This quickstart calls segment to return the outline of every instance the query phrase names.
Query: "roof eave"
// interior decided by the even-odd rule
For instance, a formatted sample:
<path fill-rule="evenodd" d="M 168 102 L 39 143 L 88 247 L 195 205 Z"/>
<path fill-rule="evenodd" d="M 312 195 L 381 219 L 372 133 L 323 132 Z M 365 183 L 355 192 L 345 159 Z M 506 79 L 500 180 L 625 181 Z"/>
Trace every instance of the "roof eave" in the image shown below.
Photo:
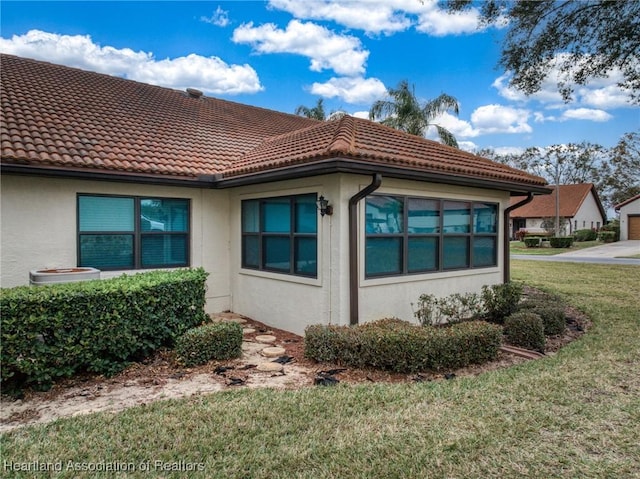
<path fill-rule="evenodd" d="M 115 172 L 93 169 L 47 167 L 18 164 L 2 164 L 0 170 L 1 174 L 7 174 L 74 179 L 104 181 L 159 185 L 170 186 L 177 186 L 201 188 L 213 188 L 217 177 L 214 175 L 201 175 L 197 177 L 155 174 L 147 174 L 131 172 Z"/>
<path fill-rule="evenodd" d="M 221 177 L 216 186 L 220 188 L 226 188 L 294 179 L 310 176 L 337 173 L 368 174 L 379 173 L 386 177 L 474 187 L 478 187 L 508 191 L 513 195 L 521 195 L 531 192 L 537 194 L 550 194 L 551 190 L 541 185 L 514 182 L 481 177 L 471 177 L 439 172 L 435 172 L 384 165 L 341 158 L 328 159 L 274 169 L 263 170 L 235 176 Z"/>

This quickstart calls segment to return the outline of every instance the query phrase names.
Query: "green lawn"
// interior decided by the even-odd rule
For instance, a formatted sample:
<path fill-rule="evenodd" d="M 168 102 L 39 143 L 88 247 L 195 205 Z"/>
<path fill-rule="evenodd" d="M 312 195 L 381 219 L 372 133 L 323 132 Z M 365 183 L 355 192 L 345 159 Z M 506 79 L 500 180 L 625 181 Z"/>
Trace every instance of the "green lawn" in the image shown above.
<path fill-rule="evenodd" d="M 2 436 L 3 477 L 114 477 L 113 473 L 67 471 L 68 462 L 104 467 L 118 462 L 131 463 L 130 472 L 117 477 L 281 478 L 638 478 L 640 469 L 640 303 L 639 266 L 552 263 L 513 260 L 513 278 L 558 294 L 590 315 L 594 324 L 587 334 L 553 356 L 471 378 L 400 385 L 373 384 L 356 386 L 310 387 L 296 391 L 238 390 L 187 399 L 159 402 L 114 414 L 99 414 L 56 421 L 52 424 L 19 429 Z M 7 470 L 7 464 L 34 463 L 60 465 L 62 473 L 18 473 Z M 174 468 L 203 468 L 190 473 L 154 470 L 155 460 Z M 152 473 L 140 470 L 147 460 Z"/>
<path fill-rule="evenodd" d="M 574 241 L 573 245 L 569 248 L 534 247 L 526 247 L 523 241 L 510 241 L 510 250 L 511 254 L 516 254 L 523 255 L 521 254 L 534 255 L 553 255 L 593 247 L 602 245 L 603 243 L 596 240 L 592 241 L 578 242 Z"/>

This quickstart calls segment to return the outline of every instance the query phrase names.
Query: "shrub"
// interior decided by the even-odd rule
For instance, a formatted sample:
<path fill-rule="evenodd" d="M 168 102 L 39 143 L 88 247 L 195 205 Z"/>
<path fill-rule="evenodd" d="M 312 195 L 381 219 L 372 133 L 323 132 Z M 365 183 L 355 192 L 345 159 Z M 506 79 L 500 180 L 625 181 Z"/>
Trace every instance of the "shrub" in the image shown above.
<path fill-rule="evenodd" d="M 517 346 L 542 352 L 544 352 L 545 342 L 544 327 L 543 322 L 540 316 L 531 311 L 519 311 L 505 318 L 504 327 L 504 333 L 508 343 Z"/>
<path fill-rule="evenodd" d="M 459 322 L 477 317 L 482 311 L 482 303 L 479 297 L 476 293 L 467 293 L 463 294 L 456 293 L 442 298 L 437 298 L 431 294 L 424 294 L 420 296 L 414 315 L 421 325 L 436 325 L 446 323 L 454 323 Z"/>
<path fill-rule="evenodd" d="M 481 294 L 485 311 L 485 318 L 489 321 L 501 324 L 504 322 L 504 318 L 516 311 L 522 295 L 523 287 L 522 283 L 511 282 L 502 284 L 489 286 L 483 286 Z"/>
<path fill-rule="evenodd" d="M 606 232 L 613 232 L 613 239 L 605 242 L 614 242 L 620 240 L 620 225 L 619 220 L 613 220 L 608 223 L 602 226 L 599 233 Z M 611 235 L 607 234 L 606 236 L 608 239 Z M 600 235 L 599 238 L 601 241 L 605 241 L 605 239 L 600 239 Z"/>
<path fill-rule="evenodd" d="M 566 330 L 566 317 L 563 304 L 552 298 L 541 299 L 533 299 L 522 302 L 519 307 L 520 311 L 526 310 L 535 313 L 543 320 L 544 335 L 551 336 L 561 334 Z"/>
<path fill-rule="evenodd" d="M 600 231 L 598 235 L 598 240 L 607 243 L 611 243 L 616 241 L 616 232 L 614 231 Z"/>
<path fill-rule="evenodd" d="M 526 237 L 522 240 L 527 248 L 535 247 L 539 247 L 541 244 L 542 238 L 540 237 Z"/>
<path fill-rule="evenodd" d="M 206 272 L 202 268 L 167 271 L 156 271 L 102 280 L 34 287 L 19 287 L 0 290 L 1 343 L 0 360 L 2 365 L 1 382 L 4 390 L 20 390 L 27 386 L 46 390 L 56 378 L 67 377 L 83 370 L 111 376 L 124 368 L 130 361 L 142 359 L 161 346 L 171 346 L 177 337 L 190 328 L 202 323 L 206 316 L 204 312 Z"/>
<path fill-rule="evenodd" d="M 548 239 L 552 248 L 569 248 L 572 246 L 573 242 L 573 237 L 552 237 Z"/>
<path fill-rule="evenodd" d="M 189 330 L 177 339 L 175 349 L 178 361 L 185 366 L 189 367 L 203 364 L 213 359 L 222 360 L 230 359 L 239 357 L 242 352 L 242 343 L 243 333 L 242 328 L 238 323 L 227 321 L 207 324 Z"/>
<path fill-rule="evenodd" d="M 481 321 L 466 322 L 445 327 L 419 326 L 400 320 L 382 320 L 354 327 L 314 325 L 305 329 L 305 357 L 321 362 L 330 362 L 353 367 L 370 367 L 397 372 L 412 372 L 462 367 L 472 363 L 482 363 L 495 358 L 501 341 L 502 331 L 500 327 Z"/>
<path fill-rule="evenodd" d="M 593 241 L 597 239 L 597 232 L 591 229 L 582 229 L 574 231 L 574 238 L 576 242 Z"/>

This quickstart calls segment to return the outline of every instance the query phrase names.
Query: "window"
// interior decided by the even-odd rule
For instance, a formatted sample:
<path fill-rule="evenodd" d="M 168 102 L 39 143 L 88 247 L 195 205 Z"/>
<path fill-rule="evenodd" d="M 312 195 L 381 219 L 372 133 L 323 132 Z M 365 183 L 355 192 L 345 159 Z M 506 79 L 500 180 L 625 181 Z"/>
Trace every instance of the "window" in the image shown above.
<path fill-rule="evenodd" d="M 78 195 L 78 265 L 108 270 L 189 266 L 189 230 L 190 202 L 186 199 L 171 199 L 139 197 L 102 196 Z"/>
<path fill-rule="evenodd" d="M 317 278 L 317 219 L 316 194 L 304 195 L 248 200 L 242 201 L 242 241 L 241 252 L 243 268 L 276 272 Z"/>
<path fill-rule="evenodd" d="M 487 203 L 398 196 L 373 195 L 366 198 L 365 207 L 365 234 L 366 238 L 365 271 L 367 277 L 389 276 L 471 268 L 489 267 L 497 265 L 497 219 L 498 205 Z"/>

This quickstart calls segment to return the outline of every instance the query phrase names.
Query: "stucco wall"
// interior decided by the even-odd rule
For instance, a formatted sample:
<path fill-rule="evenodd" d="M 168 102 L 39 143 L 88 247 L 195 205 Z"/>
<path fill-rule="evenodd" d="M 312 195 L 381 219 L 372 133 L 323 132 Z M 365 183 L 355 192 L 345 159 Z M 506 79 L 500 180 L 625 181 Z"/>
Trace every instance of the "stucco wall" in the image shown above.
<path fill-rule="evenodd" d="M 232 307 L 234 311 L 273 326 L 300 333 L 310 324 L 349 324 L 348 200 L 371 182 L 371 177 L 342 174 L 235 189 L 231 194 L 231 261 L 233 301 Z M 240 216 L 241 200 L 246 199 L 307 193 L 323 194 L 334 205 L 333 216 L 318 217 L 319 267 L 317 280 L 243 269 L 239 266 L 241 259 Z M 414 320 L 411 304 L 416 302 L 421 294 L 428 293 L 444 296 L 457 292 L 479 292 L 483 285 L 502 282 L 502 237 L 503 233 L 502 212 L 509 203 L 509 193 L 387 179 L 383 179 L 382 187 L 375 193 L 405 195 L 495 202 L 500 204 L 498 266 L 492 268 L 366 280 L 364 276 L 364 250 L 359 246 L 359 300 L 360 321 L 365 322 L 392 316 L 408 320 Z M 364 201 L 359 204 L 358 233 L 358 245 L 364 245 Z"/>
<path fill-rule="evenodd" d="M 571 231 L 583 229 L 599 229 L 604 223 L 604 219 L 601 214 L 596 201 L 593 195 L 589 194 L 585 199 L 574 217 L 571 221 Z"/>
<path fill-rule="evenodd" d="M 640 215 L 640 198 L 634 201 L 627 204 L 620 208 L 619 212 L 620 214 L 620 240 L 625 241 L 629 239 L 629 216 L 636 216 Z"/>
<path fill-rule="evenodd" d="M 499 203 L 498 220 L 499 224 L 497 260 L 499 264 L 495 267 L 460 271 L 443 272 L 372 279 L 365 279 L 364 262 L 364 249 L 359 247 L 360 322 L 366 322 L 388 317 L 397 317 L 404 320 L 415 321 L 411 304 L 417 302 L 421 294 L 433 294 L 439 298 L 453 293 L 480 292 L 483 285 L 502 283 L 503 251 L 502 239 L 504 232 L 503 211 L 509 204 L 509 194 L 500 192 L 444 185 L 383 179 L 383 185 L 375 192 L 381 194 L 418 196 L 458 200 L 485 201 Z M 363 203 L 360 203 L 359 244 L 364 244 Z M 353 182 L 350 190 L 355 193 Z"/>
<path fill-rule="evenodd" d="M 229 269 L 228 196 L 227 191 L 219 191 L 118 183 L 6 175 L 1 178 L 2 217 L 1 228 L 1 282 L 2 288 L 29 284 L 29 271 L 34 269 L 72 267 L 77 266 L 77 224 L 76 199 L 78 193 L 108 194 L 178 198 L 187 198 L 191 200 L 191 263 L 194 267 L 202 266 L 210 274 L 207 285 L 207 311 L 214 312 L 230 309 Z M 119 271 L 101 273 L 103 278 L 124 273 Z"/>

